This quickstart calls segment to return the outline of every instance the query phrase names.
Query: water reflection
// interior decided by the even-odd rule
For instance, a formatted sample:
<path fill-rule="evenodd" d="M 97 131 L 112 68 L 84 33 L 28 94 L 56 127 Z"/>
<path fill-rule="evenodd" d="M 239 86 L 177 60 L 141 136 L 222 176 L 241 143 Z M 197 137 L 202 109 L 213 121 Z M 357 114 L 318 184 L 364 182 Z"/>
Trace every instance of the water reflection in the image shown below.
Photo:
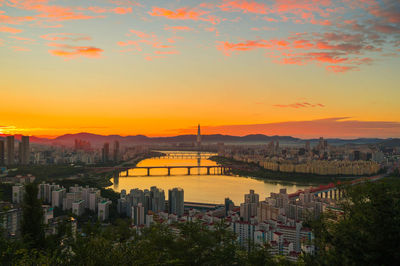
<path fill-rule="evenodd" d="M 182 187 L 185 191 L 185 201 L 212 203 L 223 203 L 225 197 L 231 198 L 237 205 L 243 202 L 244 194 L 249 192 L 250 188 L 260 194 L 260 199 L 267 197 L 272 192 L 279 192 L 279 188 L 287 188 L 289 193 L 306 188 L 306 186 L 289 184 L 283 184 L 243 177 L 239 177 L 220 175 L 215 175 L 218 169 L 211 170 L 211 174 L 207 175 L 207 168 L 197 168 L 197 174 L 192 173 L 191 175 L 187 175 L 187 169 L 176 169 L 171 169 L 171 176 L 168 176 L 168 169 L 151 169 L 151 176 L 147 176 L 147 169 L 129 169 L 128 174 L 135 177 L 125 177 L 126 173 L 114 176 L 111 188 L 119 192 L 123 189 L 129 191 L 134 188 L 147 189 L 152 186 L 156 186 L 165 190 L 176 187 Z M 190 153 L 186 152 L 166 152 L 169 156 L 147 159 L 140 162 L 137 166 L 218 166 L 215 162 L 207 159 L 206 153 L 194 152 Z M 175 156 L 173 155 L 189 154 L 189 156 Z"/>

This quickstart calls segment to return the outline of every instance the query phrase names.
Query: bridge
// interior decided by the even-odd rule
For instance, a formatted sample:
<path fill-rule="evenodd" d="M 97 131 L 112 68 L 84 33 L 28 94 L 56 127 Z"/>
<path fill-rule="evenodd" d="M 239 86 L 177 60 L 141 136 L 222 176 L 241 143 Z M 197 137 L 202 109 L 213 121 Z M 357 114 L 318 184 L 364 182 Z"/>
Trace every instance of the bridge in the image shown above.
<path fill-rule="evenodd" d="M 289 198 L 291 199 L 295 199 L 299 197 L 301 193 L 302 194 L 308 191 L 316 196 L 323 198 L 326 198 L 337 199 L 343 196 L 343 190 L 340 188 L 341 182 L 336 183 L 338 184 L 331 183 L 327 185 L 321 185 L 317 187 L 312 187 L 308 189 L 302 190 L 298 190 L 297 192 L 289 194 Z M 345 185 L 354 185 L 370 181 L 376 181 L 384 177 L 384 175 L 375 175 L 377 176 L 365 177 L 349 181 L 342 183 Z"/>
<path fill-rule="evenodd" d="M 170 159 L 207 159 L 212 156 L 217 155 L 215 154 L 207 154 L 203 153 L 199 154 L 191 153 L 170 153 L 172 154 L 159 155 L 161 156 L 154 157 L 152 158 L 159 159 L 167 158 Z"/>
<path fill-rule="evenodd" d="M 207 171 L 207 175 L 223 175 L 227 173 L 231 170 L 231 168 L 220 166 L 219 165 L 213 166 L 200 166 L 196 165 L 198 166 L 140 166 L 129 168 L 133 170 L 136 169 L 146 169 L 147 171 L 147 176 L 151 176 L 151 169 L 166 169 L 167 171 L 167 176 L 171 176 L 171 169 L 187 169 L 187 175 L 191 175 L 191 169 L 206 169 Z M 124 171 L 119 171 L 119 176 L 122 177 L 134 177 L 138 175 L 132 175 L 129 173 L 129 169 L 123 170 Z M 124 176 L 121 172 L 125 172 Z"/>

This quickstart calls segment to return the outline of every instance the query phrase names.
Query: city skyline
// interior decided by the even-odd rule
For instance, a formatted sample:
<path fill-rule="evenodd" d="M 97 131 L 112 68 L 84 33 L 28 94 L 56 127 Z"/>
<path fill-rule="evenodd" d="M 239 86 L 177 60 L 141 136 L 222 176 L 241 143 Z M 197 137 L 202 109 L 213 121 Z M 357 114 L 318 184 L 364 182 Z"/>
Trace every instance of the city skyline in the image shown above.
<path fill-rule="evenodd" d="M 194 1 L 162 1 L 98 0 L 73 3 L 63 0 L 0 0 L 0 55 L 3 61 L 0 67 L 0 91 L 4 100 L 0 108 L 0 134 L 16 134 L 40 136 L 59 136 L 67 133 L 90 132 L 103 135 L 118 134 L 123 135 L 172 136 L 195 131 L 195 125 L 200 122 L 204 134 L 216 134 L 243 135 L 247 134 L 288 135 L 306 138 L 319 136 L 348 138 L 363 137 L 400 137 L 400 110 L 398 105 L 400 77 L 397 73 L 400 62 L 400 4 L 393 0 L 346 1 L 342 0 L 303 0 L 299 1 L 279 0 L 264 1 L 242 0 Z"/>

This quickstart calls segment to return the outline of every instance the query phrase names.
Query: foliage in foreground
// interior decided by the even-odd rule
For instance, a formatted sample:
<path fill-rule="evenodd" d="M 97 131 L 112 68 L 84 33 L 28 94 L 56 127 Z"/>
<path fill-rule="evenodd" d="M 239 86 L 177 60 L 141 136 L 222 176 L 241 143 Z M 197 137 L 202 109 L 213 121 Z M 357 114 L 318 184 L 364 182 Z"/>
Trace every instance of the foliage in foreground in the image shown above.
<path fill-rule="evenodd" d="M 346 188 L 345 196 L 341 204 L 343 212 L 339 217 L 328 213 L 319 220 L 314 222 L 312 225 L 316 238 L 316 245 L 318 249 L 317 255 L 313 257 L 305 257 L 305 263 L 313 265 L 400 265 L 400 180 L 397 178 L 391 178 L 375 183 L 367 183 Z"/>
<path fill-rule="evenodd" d="M 278 265 L 289 264 L 283 259 L 274 259 L 270 256 L 266 247 L 254 247 L 252 251 L 248 252 L 240 248 L 235 240 L 235 236 L 222 224 L 216 225 L 215 230 L 211 231 L 200 223 L 189 222 L 182 224 L 177 224 L 174 230 L 162 224 L 157 224 L 149 228 L 144 229 L 140 235 L 129 228 L 126 220 L 119 220 L 116 225 L 102 229 L 99 224 L 93 224 L 84 228 L 84 236 L 78 236 L 75 241 L 73 237 L 54 238 L 52 243 L 48 242 L 48 247 L 40 249 L 30 249 L 20 242 L 9 242 L 0 239 L 0 265 L 7 265 L 121 265 Z"/>

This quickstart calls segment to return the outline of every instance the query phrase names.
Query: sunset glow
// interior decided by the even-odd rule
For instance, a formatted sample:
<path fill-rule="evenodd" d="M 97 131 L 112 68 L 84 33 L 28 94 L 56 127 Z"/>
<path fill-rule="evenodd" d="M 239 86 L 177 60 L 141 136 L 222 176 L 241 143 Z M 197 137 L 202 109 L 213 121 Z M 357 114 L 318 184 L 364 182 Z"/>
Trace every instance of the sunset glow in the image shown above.
<path fill-rule="evenodd" d="M 350 1 L 346 0 L 221 0 L 215 1 L 107 0 L 103 1 L 31 0 L 0 0 L 0 89 L 2 101 L 0 107 L 0 134 L 22 134 L 40 136 L 57 136 L 68 133 L 88 132 L 106 135 L 113 134 L 128 135 L 169 136 L 181 134 L 195 134 L 198 122 L 202 125 L 203 134 L 245 135 L 249 134 L 288 135 L 304 138 L 321 136 L 350 138 L 365 137 L 400 137 L 400 56 L 400 3 L 395 0 Z"/>

